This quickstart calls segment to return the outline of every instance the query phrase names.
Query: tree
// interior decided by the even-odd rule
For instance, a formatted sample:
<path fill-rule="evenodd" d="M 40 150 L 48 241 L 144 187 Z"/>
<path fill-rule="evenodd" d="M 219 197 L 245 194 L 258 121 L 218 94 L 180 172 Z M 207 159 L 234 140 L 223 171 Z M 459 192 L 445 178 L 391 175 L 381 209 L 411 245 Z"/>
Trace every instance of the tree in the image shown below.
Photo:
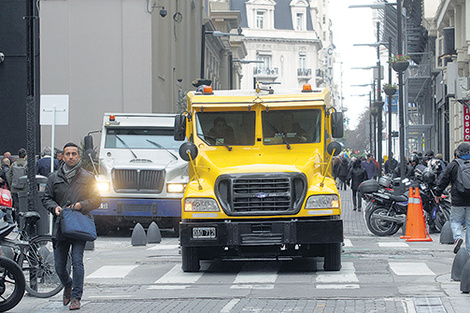
<path fill-rule="evenodd" d="M 343 139 L 344 146 L 349 148 L 353 151 L 358 150 L 364 153 L 366 151 L 370 151 L 369 142 L 369 110 L 365 110 L 359 118 L 359 122 L 356 129 L 352 130 L 346 129 L 345 136 Z"/>

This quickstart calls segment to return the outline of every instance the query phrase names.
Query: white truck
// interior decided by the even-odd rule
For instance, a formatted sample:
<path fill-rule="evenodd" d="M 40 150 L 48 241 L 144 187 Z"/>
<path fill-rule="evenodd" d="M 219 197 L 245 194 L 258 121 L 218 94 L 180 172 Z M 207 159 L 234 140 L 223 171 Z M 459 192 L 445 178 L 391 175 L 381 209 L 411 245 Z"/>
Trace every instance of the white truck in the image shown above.
<path fill-rule="evenodd" d="M 96 177 L 101 192 L 102 202 L 101 207 L 91 212 L 94 216 L 98 231 L 103 234 L 116 227 L 132 227 L 139 221 L 145 228 L 154 220 L 161 228 L 173 228 L 178 234 L 181 215 L 181 200 L 185 187 L 188 182 L 188 163 L 182 160 L 179 155 L 178 150 L 181 143 L 173 139 L 175 114 L 151 114 L 105 113 L 101 133 L 101 140 L 99 150 L 99 166 Z M 85 137 L 85 158 L 90 150 L 90 146 Z"/>

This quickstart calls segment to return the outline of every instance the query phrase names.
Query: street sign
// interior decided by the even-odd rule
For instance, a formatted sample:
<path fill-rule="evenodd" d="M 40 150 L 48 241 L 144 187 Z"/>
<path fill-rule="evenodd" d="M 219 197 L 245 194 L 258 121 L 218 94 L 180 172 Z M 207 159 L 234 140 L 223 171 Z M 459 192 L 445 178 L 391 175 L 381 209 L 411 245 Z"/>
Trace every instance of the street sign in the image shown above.
<path fill-rule="evenodd" d="M 464 106 L 464 141 L 466 142 L 470 142 L 470 110 L 468 106 Z"/>
<path fill-rule="evenodd" d="M 69 123 L 68 110 L 69 112 L 69 95 L 41 95 L 40 102 L 40 125 L 68 125 Z"/>

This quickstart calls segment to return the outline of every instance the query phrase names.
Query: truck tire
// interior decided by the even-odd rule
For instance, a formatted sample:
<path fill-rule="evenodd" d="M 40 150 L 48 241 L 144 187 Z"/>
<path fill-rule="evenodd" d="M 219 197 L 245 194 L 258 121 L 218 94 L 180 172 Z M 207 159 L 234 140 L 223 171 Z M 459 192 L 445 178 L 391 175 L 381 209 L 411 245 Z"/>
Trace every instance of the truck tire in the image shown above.
<path fill-rule="evenodd" d="M 332 244 L 327 244 L 325 248 L 324 265 L 324 270 L 327 271 L 339 271 L 341 268 L 341 262 L 342 244 L 340 243 L 334 243 Z"/>
<path fill-rule="evenodd" d="M 193 247 L 182 247 L 181 251 L 182 255 L 182 270 L 185 272 L 198 272 L 200 268 L 200 266 L 198 252 L 197 248 Z"/>

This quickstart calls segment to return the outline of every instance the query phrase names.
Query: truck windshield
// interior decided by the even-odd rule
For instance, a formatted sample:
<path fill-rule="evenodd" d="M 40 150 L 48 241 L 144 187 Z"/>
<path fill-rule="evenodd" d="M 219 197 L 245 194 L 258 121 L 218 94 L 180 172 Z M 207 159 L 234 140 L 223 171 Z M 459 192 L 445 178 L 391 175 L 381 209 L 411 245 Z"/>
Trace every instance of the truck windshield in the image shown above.
<path fill-rule="evenodd" d="M 317 109 L 312 109 L 308 110 L 275 110 L 263 111 L 262 115 L 263 142 L 267 145 L 276 144 L 315 143 L 321 142 L 321 110 Z"/>
<path fill-rule="evenodd" d="M 127 149 L 122 141 L 126 143 L 130 149 L 162 149 L 151 142 L 157 143 L 162 147 L 167 149 L 178 150 L 181 143 L 174 140 L 174 132 L 173 128 L 106 128 L 105 148 Z M 119 140 L 120 137 L 123 140 Z"/>
<path fill-rule="evenodd" d="M 254 145 L 255 139 L 255 111 L 245 111 L 243 112 L 237 111 L 235 112 L 200 112 L 196 114 L 197 130 L 197 136 L 210 145 L 223 145 L 227 146 L 236 145 Z"/>

